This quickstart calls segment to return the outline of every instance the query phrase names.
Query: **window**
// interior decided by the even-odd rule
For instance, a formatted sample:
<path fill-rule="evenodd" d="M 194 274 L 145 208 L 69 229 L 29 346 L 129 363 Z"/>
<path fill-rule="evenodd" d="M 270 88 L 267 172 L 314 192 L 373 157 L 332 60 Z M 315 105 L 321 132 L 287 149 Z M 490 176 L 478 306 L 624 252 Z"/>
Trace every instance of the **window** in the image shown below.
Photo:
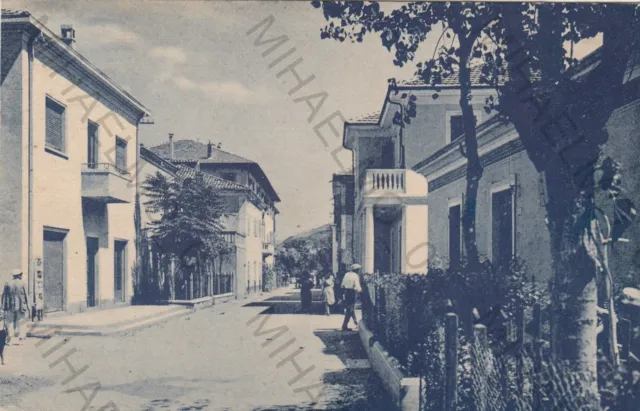
<path fill-rule="evenodd" d="M 461 258 L 461 207 L 460 204 L 449 207 L 449 255 L 450 265 L 453 266 L 459 265 Z"/>
<path fill-rule="evenodd" d="M 127 143 L 123 138 L 116 137 L 116 152 L 115 165 L 117 169 L 121 172 L 126 173 L 127 171 Z"/>
<path fill-rule="evenodd" d="M 236 181 L 236 174 L 234 173 L 224 173 L 221 175 L 223 179 L 234 182 Z"/>
<path fill-rule="evenodd" d="M 64 153 L 66 149 L 65 138 L 65 107 L 62 105 L 49 98 L 46 98 L 46 115 L 45 124 L 46 132 L 45 143 L 46 147 L 50 148 L 59 152 Z"/>
<path fill-rule="evenodd" d="M 88 122 L 88 143 L 87 162 L 89 168 L 96 168 L 98 161 L 98 125 L 92 122 Z"/>
<path fill-rule="evenodd" d="M 464 132 L 464 127 L 462 115 L 452 115 L 450 119 L 451 140 L 453 140 L 457 137 L 461 136 Z"/>
<path fill-rule="evenodd" d="M 492 258 L 495 265 L 504 267 L 509 264 L 514 254 L 514 223 L 513 219 L 514 215 L 513 210 L 514 203 L 513 198 L 513 188 L 492 193 Z"/>
<path fill-rule="evenodd" d="M 459 112 L 446 112 L 446 144 L 450 143 L 458 137 L 464 134 L 464 124 L 462 114 Z M 476 120 L 476 127 L 481 120 L 481 111 L 474 111 L 474 116 Z"/>

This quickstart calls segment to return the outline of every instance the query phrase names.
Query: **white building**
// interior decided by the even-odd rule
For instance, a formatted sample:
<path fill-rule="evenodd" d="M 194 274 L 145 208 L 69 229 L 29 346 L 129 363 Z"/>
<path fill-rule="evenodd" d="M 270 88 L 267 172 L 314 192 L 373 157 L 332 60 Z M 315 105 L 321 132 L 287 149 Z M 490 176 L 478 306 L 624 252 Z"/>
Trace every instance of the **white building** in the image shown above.
<path fill-rule="evenodd" d="M 206 144 L 191 140 L 174 141 L 171 134 L 169 142 L 149 149 L 160 157 L 176 165 L 199 171 L 212 178 L 208 180 L 226 199 L 226 207 L 223 225 L 225 236 L 234 246 L 235 260 L 235 270 L 234 291 L 238 297 L 261 291 L 263 269 L 268 266 L 273 266 L 275 262 L 276 218 L 278 211 L 275 205 L 280 199 L 261 167 L 255 162 L 222 150 L 210 143 Z"/>
<path fill-rule="evenodd" d="M 138 126 L 149 111 L 74 49 L 75 33 L 72 27 L 63 26 L 61 36 L 56 35 L 28 13 L 2 10 L 1 122 L 0 159 L 3 165 L 0 175 L 0 281 L 6 280 L 12 268 L 21 268 L 25 271 L 32 300 L 47 312 L 62 311 L 77 312 L 87 308 L 129 302 L 132 295 L 131 269 L 136 258 L 134 224 L 135 172 L 137 168 Z"/>

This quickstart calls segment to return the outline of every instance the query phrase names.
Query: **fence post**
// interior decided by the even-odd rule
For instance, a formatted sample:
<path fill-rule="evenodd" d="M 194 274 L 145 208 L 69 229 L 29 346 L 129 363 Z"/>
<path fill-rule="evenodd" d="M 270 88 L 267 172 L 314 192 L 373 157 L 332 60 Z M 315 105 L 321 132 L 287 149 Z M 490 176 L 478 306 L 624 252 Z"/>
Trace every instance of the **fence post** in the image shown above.
<path fill-rule="evenodd" d="M 190 269 L 189 272 L 188 291 L 188 295 L 187 299 L 193 299 L 194 292 L 194 288 L 193 279 L 194 281 L 193 274 L 193 270 Z"/>
<path fill-rule="evenodd" d="M 455 411 L 457 406 L 457 377 L 458 355 L 458 316 L 454 313 L 447 313 L 445 321 L 445 402 L 445 411 Z"/>
<path fill-rule="evenodd" d="M 511 366 L 510 368 L 511 360 L 511 354 L 508 352 L 511 342 L 510 336 L 512 331 L 512 320 L 508 320 L 502 325 L 501 329 L 504 341 L 503 342 L 503 348 L 499 355 L 495 357 L 499 364 L 501 371 L 501 377 L 502 393 L 505 409 L 508 410 L 514 409 L 514 405 L 511 400 Z"/>
<path fill-rule="evenodd" d="M 630 354 L 630 349 L 632 341 L 631 326 L 630 320 L 620 318 L 619 323 L 620 342 L 622 346 L 620 354 L 623 361 L 628 361 Z"/>
<path fill-rule="evenodd" d="M 522 396 L 524 388 L 524 370 L 523 372 L 524 362 L 522 356 L 522 349 L 524 344 L 525 326 L 524 310 L 523 307 L 518 307 L 515 316 L 515 333 L 516 331 L 515 339 L 516 349 L 514 350 L 516 358 L 516 376 L 517 396 Z"/>
<path fill-rule="evenodd" d="M 534 306 L 533 315 L 533 335 L 534 339 L 533 344 L 533 379 L 532 383 L 533 387 L 533 409 L 537 410 L 541 408 L 541 387 L 542 357 L 541 351 L 544 342 L 541 338 L 541 306 L 539 302 L 536 302 Z"/>
<path fill-rule="evenodd" d="M 475 411 L 488 411 L 485 405 L 486 398 L 486 385 L 488 378 L 487 361 L 486 361 L 488 345 L 487 336 L 487 330 L 486 326 L 477 323 L 474 327 L 474 340 L 472 343 L 472 375 L 473 405 L 472 409 Z"/>

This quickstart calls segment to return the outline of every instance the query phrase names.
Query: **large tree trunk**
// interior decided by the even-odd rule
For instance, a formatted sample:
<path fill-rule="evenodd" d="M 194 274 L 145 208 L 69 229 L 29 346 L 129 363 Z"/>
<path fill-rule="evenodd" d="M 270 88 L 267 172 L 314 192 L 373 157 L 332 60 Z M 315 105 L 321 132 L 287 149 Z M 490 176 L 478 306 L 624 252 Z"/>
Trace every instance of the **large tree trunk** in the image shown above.
<path fill-rule="evenodd" d="M 552 309 L 553 321 L 553 347 L 566 381 L 572 379 L 575 386 L 567 395 L 557 395 L 567 402 L 559 409 L 566 409 L 580 397 L 584 398 L 585 409 L 599 410 L 597 382 L 596 342 L 597 338 L 597 253 L 594 242 L 594 168 L 600 153 L 600 146 L 609 139 L 605 126 L 613 111 L 621 105 L 622 83 L 633 35 L 631 20 L 634 11 L 619 7 L 601 19 L 605 22 L 601 62 L 581 83 L 568 78 L 564 72 L 561 13 L 562 4 L 547 4 L 539 6 L 540 33 L 528 42 L 518 41 L 528 37 L 522 26 L 519 5 L 512 6 L 513 16 L 507 10 L 505 22 L 516 22 L 507 28 L 511 41 L 509 47 L 512 59 L 507 58 L 509 81 L 500 98 L 500 109 L 513 123 L 530 158 L 538 170 L 544 173 L 548 196 L 546 208 L 553 272 Z M 525 57 L 527 48 L 542 63 L 538 66 L 534 59 Z M 531 78 L 532 72 L 538 72 L 540 80 L 533 85 Z"/>
<path fill-rule="evenodd" d="M 564 176 L 546 169 L 548 195 L 555 200 L 546 204 L 553 262 L 554 278 L 552 292 L 552 314 L 554 318 L 552 331 L 554 354 L 560 362 L 560 378 L 566 382 L 576 378 L 570 389 L 563 394 L 556 393 L 559 409 L 572 409 L 585 406 L 592 410 L 598 409 L 598 394 L 596 374 L 597 334 L 597 294 L 595 250 L 593 239 L 590 235 L 592 219 L 593 199 L 575 192 L 573 184 L 563 184 L 562 180 Z"/>
<path fill-rule="evenodd" d="M 470 70 L 468 66 L 468 61 L 475 38 L 467 38 L 461 37 L 460 44 L 460 67 L 459 71 L 460 87 L 460 105 L 462 113 L 465 139 L 464 148 L 464 153 L 467 159 L 466 182 L 466 187 L 462 219 L 463 239 L 468 264 L 472 267 L 477 267 L 479 260 L 476 238 L 476 211 L 479 182 L 483 173 L 483 168 L 480 161 L 476 136 L 476 120 L 471 103 L 471 87 Z"/>

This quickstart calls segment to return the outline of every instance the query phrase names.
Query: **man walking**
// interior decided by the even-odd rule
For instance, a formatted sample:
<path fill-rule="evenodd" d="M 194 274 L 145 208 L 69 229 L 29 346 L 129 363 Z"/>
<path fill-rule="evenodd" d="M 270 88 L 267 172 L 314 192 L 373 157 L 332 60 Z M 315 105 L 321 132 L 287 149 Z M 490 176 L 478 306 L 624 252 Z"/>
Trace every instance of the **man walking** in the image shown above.
<path fill-rule="evenodd" d="M 20 322 L 25 316 L 28 310 L 28 298 L 25 286 L 22 277 L 23 273 L 21 269 L 17 269 L 12 271 L 13 280 L 4 285 L 3 291 L 0 303 L 0 308 L 5 312 L 5 324 L 8 329 L 9 342 L 18 345 L 24 338 L 20 331 Z"/>
<path fill-rule="evenodd" d="M 351 318 L 352 318 L 357 328 L 358 324 L 355 314 L 356 293 L 362 292 L 359 276 L 357 272 L 361 267 L 359 264 L 353 264 L 350 271 L 345 274 L 342 281 L 341 286 L 343 290 L 343 299 L 345 306 L 345 315 L 342 326 L 342 331 L 349 331 L 348 324 Z"/>

